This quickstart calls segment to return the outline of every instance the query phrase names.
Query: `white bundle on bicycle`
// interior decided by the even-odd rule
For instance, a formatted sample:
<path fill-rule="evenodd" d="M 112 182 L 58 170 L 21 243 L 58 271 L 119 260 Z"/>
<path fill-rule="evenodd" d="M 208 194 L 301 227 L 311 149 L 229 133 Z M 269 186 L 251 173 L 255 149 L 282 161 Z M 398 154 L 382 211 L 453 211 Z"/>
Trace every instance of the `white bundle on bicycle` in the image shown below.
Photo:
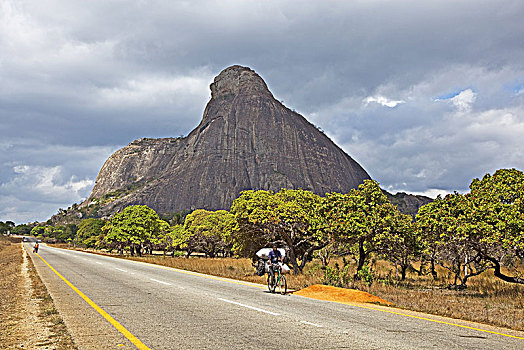
<path fill-rule="evenodd" d="M 260 259 L 268 260 L 269 258 L 269 252 L 273 249 L 271 248 L 263 248 L 256 252 L 257 257 L 262 258 Z M 286 254 L 285 249 L 281 248 L 278 248 L 283 258 Z"/>
<path fill-rule="evenodd" d="M 280 264 L 282 269 L 282 273 L 284 273 L 284 274 L 289 272 L 290 270 L 289 266 L 286 264 L 280 263 L 279 261 L 279 265 Z"/>
<path fill-rule="evenodd" d="M 269 252 L 272 251 L 272 248 L 263 248 L 258 251 L 257 250 L 256 256 L 261 259 L 265 261 L 265 272 L 268 273 L 269 271 L 269 264 L 267 261 L 269 258 Z M 279 261 L 279 265 L 280 265 L 282 269 L 282 273 L 288 273 L 290 270 L 289 266 L 280 262 Z M 285 249 L 281 248 L 277 248 L 280 252 L 283 258 L 287 255 Z"/>

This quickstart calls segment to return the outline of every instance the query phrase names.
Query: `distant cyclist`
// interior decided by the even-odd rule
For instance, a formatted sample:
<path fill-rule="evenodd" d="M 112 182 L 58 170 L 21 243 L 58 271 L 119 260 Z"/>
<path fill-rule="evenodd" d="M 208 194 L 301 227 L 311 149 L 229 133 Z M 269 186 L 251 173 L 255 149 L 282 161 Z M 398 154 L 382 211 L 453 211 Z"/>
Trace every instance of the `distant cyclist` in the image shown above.
<path fill-rule="evenodd" d="M 39 244 L 37 241 L 34 246 L 33 252 L 36 253 L 38 253 L 39 245 Z"/>
<path fill-rule="evenodd" d="M 273 245 L 272 249 L 269 253 L 268 255 L 269 261 L 269 272 L 271 276 L 271 280 L 273 284 L 274 282 L 274 265 L 278 264 L 278 262 L 282 262 L 283 260 L 281 252 L 278 250 L 276 245 Z"/>

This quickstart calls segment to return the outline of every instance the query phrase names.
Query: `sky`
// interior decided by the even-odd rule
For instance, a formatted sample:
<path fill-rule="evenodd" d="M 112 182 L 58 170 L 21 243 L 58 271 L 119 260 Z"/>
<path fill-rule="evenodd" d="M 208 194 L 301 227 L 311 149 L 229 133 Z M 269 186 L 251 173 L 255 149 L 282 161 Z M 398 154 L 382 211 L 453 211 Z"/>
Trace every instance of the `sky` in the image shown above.
<path fill-rule="evenodd" d="M 249 0 L 193 1 L 93 0 L 0 0 L 0 219 L 20 223 L 47 220 L 51 215 L 88 197 L 102 164 L 113 152 L 140 137 L 184 137 L 199 123 L 210 96 L 209 84 L 221 70 L 236 63 L 252 68 L 264 79 L 275 97 L 319 127 L 387 190 L 435 196 L 440 193 L 467 192 L 470 181 L 501 168 L 524 169 L 524 6 L 523 0 L 471 1 L 418 0 L 304 1 Z"/>

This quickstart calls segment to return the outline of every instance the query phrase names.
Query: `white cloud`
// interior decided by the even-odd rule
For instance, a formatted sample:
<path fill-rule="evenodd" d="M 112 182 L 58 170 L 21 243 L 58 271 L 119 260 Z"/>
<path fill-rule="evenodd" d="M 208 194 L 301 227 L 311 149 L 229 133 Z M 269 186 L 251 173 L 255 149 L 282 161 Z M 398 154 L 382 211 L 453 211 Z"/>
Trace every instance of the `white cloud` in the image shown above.
<path fill-rule="evenodd" d="M 7 151 L 0 153 L 0 164 L 4 170 L 0 173 L 0 221 L 11 220 L 18 222 L 25 222 L 37 220 L 46 220 L 52 215 L 56 213 L 59 207 L 66 208 L 88 196 L 93 185 L 95 176 L 105 160 L 119 146 L 105 147 L 74 147 L 59 145 L 48 145 L 37 140 L 17 140 L 0 140 L 0 149 Z"/>
<path fill-rule="evenodd" d="M 465 192 L 472 179 L 501 168 L 510 168 L 514 167 L 524 170 L 524 144 L 521 139 L 524 134 L 524 106 L 511 107 L 474 112 L 462 110 L 451 112 L 433 120 L 429 123 L 397 130 L 376 124 L 379 130 L 372 134 L 360 132 L 358 142 L 347 136 L 341 147 L 351 155 L 358 155 L 358 159 L 371 175 L 387 188 L 394 190 L 412 193 L 429 194 L 433 197 L 441 191 L 449 193 L 455 190 Z M 341 129 L 337 135 L 346 131 Z"/>
<path fill-rule="evenodd" d="M 77 201 L 90 190 L 94 183 L 94 179 L 77 179 L 75 175 L 68 178 L 64 178 L 63 169 L 61 166 L 48 167 L 42 166 L 19 165 L 12 168 L 16 176 L 10 181 L 0 185 L 0 195 L 7 195 L 16 196 L 27 191 L 33 191 L 33 198 L 40 198 L 42 201 L 49 202 Z"/>
<path fill-rule="evenodd" d="M 209 94 L 208 87 L 210 83 L 208 72 L 199 72 L 191 76 L 185 76 L 167 77 L 163 76 L 155 77 L 151 76 L 139 77 L 123 82 L 120 86 L 104 88 L 99 89 L 97 93 L 99 97 L 97 100 L 100 105 L 126 109 L 132 106 L 147 107 L 170 104 L 174 103 L 175 98 L 182 101 L 187 100 L 194 102 L 195 98 L 190 95 L 199 96 Z"/>
<path fill-rule="evenodd" d="M 470 111 L 474 102 L 475 102 L 477 95 L 477 93 L 473 92 L 471 89 L 467 89 L 462 91 L 458 94 L 449 100 L 453 103 L 451 104 L 455 105 L 457 107 L 459 111 L 466 112 Z"/>
<path fill-rule="evenodd" d="M 32 198 L 25 199 L 14 196 L 0 195 L 0 221 L 11 220 L 18 224 L 37 221 L 39 220 L 44 221 L 51 217 L 54 213 L 55 215 L 58 209 L 57 205 L 51 206 L 47 203 L 33 201 Z"/>
<path fill-rule="evenodd" d="M 401 100 L 392 100 L 382 96 L 370 96 L 366 98 L 365 98 L 363 102 L 364 102 L 366 106 L 370 103 L 374 102 L 386 107 L 393 108 L 400 104 L 402 104 L 406 102 L 407 101 Z"/>

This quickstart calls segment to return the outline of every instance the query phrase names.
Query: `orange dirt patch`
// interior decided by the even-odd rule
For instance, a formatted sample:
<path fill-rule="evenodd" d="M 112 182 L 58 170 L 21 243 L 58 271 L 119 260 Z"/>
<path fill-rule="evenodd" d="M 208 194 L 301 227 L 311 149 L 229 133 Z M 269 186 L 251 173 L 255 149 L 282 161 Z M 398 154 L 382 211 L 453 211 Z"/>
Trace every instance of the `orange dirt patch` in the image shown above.
<path fill-rule="evenodd" d="M 330 286 L 316 284 L 295 292 L 293 294 L 320 300 L 328 301 L 343 302 L 368 303 L 375 303 L 389 305 L 394 305 L 392 303 L 373 295 L 359 290 L 341 288 Z"/>

